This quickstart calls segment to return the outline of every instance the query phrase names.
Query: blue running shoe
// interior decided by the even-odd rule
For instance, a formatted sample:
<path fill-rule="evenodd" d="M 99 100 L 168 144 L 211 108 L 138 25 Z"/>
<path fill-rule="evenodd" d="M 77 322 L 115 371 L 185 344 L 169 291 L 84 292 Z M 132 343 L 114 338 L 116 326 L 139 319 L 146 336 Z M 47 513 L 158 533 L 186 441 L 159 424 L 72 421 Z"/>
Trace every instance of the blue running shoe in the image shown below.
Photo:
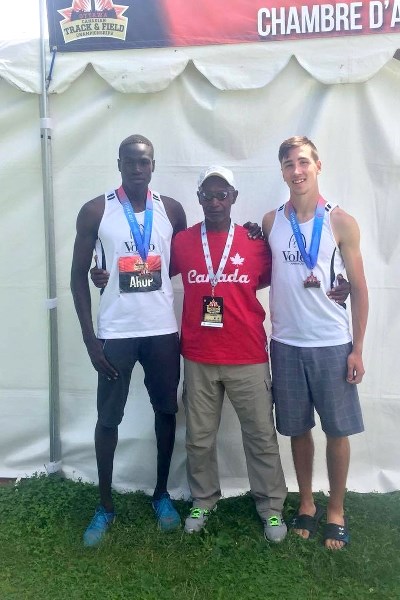
<path fill-rule="evenodd" d="M 164 493 L 159 499 L 153 500 L 152 505 L 155 512 L 158 524 L 159 529 L 165 532 L 172 531 L 178 528 L 181 524 L 180 517 L 178 513 L 174 507 L 168 493 Z"/>
<path fill-rule="evenodd" d="M 114 523 L 116 516 L 115 512 L 106 512 L 103 506 L 98 506 L 92 519 L 83 536 L 84 546 L 87 547 L 94 547 L 100 544 L 110 526 Z"/>

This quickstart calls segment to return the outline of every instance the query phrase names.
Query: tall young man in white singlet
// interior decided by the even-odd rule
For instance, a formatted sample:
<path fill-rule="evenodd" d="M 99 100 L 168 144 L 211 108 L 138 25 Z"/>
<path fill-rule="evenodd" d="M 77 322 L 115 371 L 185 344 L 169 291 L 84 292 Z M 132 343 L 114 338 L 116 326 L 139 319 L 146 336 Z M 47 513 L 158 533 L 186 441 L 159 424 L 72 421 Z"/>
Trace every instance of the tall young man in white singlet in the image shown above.
<path fill-rule="evenodd" d="M 295 532 L 305 539 L 314 536 L 324 509 L 314 503 L 312 491 L 312 475 L 314 448 L 311 430 L 314 425 L 314 407 L 318 412 L 327 440 L 327 464 L 330 489 L 324 538 L 325 547 L 332 550 L 341 549 L 349 540 L 347 520 L 344 513 L 344 501 L 350 454 L 349 435 L 361 432 L 364 428 L 356 385 L 361 382 L 364 372 L 362 353 L 368 310 L 368 298 L 359 240 L 359 231 L 356 221 L 342 209 L 325 201 L 319 193 L 318 181 L 321 165 L 315 145 L 308 138 L 299 136 L 288 139 L 280 145 L 279 156 L 283 177 L 290 190 L 290 200 L 280 208 L 265 215 L 263 221 L 263 231 L 272 251 L 272 275 L 270 297 L 270 308 L 272 325 L 271 360 L 274 399 L 276 408 L 277 428 L 280 433 L 291 437 L 292 452 L 300 493 L 300 508 L 291 525 Z M 344 268 L 347 273 L 351 288 L 353 342 L 350 333 L 349 320 L 345 305 L 334 302 L 327 296 L 327 291 L 333 287 L 337 276 Z"/>
<path fill-rule="evenodd" d="M 84 544 L 89 547 L 98 545 L 115 518 L 111 489 L 114 454 L 118 438 L 118 426 L 122 420 L 133 368 L 137 360 L 143 365 L 146 386 L 155 415 L 155 431 L 157 443 L 157 481 L 153 497 L 153 506 L 160 529 L 164 531 L 174 529 L 180 525 L 180 520 L 167 491 L 167 483 L 175 437 L 175 420 L 180 361 L 178 331 L 173 306 L 173 292 L 169 276 L 170 249 L 172 237 L 187 226 L 183 207 L 173 199 L 162 196 L 148 188 L 155 166 L 153 145 L 147 138 L 134 134 L 120 143 L 118 165 L 122 181 L 122 186 L 86 203 L 79 212 L 71 275 L 71 287 L 84 341 L 91 361 L 98 374 L 97 408 L 98 419 L 95 431 L 95 443 L 99 482 L 100 503 L 91 522 L 84 534 Z M 93 325 L 88 274 L 95 250 L 101 267 L 109 273 L 109 282 L 101 295 L 96 336 Z"/>

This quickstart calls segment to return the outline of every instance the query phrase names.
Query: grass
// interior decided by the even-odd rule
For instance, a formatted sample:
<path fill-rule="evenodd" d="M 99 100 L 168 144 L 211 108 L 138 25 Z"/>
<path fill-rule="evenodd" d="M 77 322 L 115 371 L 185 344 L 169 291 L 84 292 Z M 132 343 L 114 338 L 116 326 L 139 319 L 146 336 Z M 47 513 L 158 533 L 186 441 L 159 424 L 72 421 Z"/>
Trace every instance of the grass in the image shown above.
<path fill-rule="evenodd" d="M 53 477 L 37 476 L 15 485 L 0 486 L 0 600 L 89 600 L 93 599 L 120 600 L 293 600 L 367 599 L 400 600 L 400 492 L 385 494 L 348 494 L 346 502 L 353 542 L 342 552 L 328 552 L 323 548 L 320 535 L 312 541 L 304 542 L 291 533 L 282 544 L 272 545 L 264 541 L 261 525 L 249 495 L 221 500 L 203 532 L 190 536 L 181 531 L 163 535 L 156 528 L 149 497 L 141 493 L 115 494 L 118 520 L 99 549 L 83 549 L 81 541 L 82 533 L 91 517 L 97 501 L 97 490 L 95 486 Z M 296 510 L 299 495 L 290 493 L 285 508 L 285 515 L 288 519 Z M 176 505 L 183 518 L 188 514 L 189 504 L 180 500 Z M 318 494 L 318 500 L 326 505 L 326 496 Z"/>

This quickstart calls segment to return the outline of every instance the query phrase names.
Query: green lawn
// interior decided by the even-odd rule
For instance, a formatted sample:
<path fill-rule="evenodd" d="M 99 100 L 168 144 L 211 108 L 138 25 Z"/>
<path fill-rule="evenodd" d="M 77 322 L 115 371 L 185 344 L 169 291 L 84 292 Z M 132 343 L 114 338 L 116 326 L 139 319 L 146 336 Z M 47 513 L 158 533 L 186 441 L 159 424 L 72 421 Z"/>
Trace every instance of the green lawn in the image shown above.
<path fill-rule="evenodd" d="M 97 549 L 84 549 L 81 542 L 82 532 L 90 519 L 97 500 L 97 489 L 93 486 L 52 477 L 39 476 L 23 481 L 17 486 L 0 486 L 0 600 L 88 600 L 92 599 L 121 600 L 232 600 L 329 600 L 334 598 L 400 600 L 400 492 L 388 494 L 348 494 L 347 507 L 353 542 L 341 552 L 329 552 L 323 548 L 320 535 L 312 541 L 302 541 L 291 533 L 282 544 L 272 545 L 264 541 L 262 528 L 250 496 L 221 500 L 204 533 L 190 536 L 181 531 L 163 535 L 156 528 L 149 497 L 141 493 L 115 494 L 118 519 L 103 545 Z M 294 513 L 298 500 L 298 494 L 289 494 L 285 509 L 286 519 Z M 190 504 L 180 500 L 177 505 L 182 517 L 186 516 Z M 326 496 L 318 494 L 319 502 L 326 503 Z"/>

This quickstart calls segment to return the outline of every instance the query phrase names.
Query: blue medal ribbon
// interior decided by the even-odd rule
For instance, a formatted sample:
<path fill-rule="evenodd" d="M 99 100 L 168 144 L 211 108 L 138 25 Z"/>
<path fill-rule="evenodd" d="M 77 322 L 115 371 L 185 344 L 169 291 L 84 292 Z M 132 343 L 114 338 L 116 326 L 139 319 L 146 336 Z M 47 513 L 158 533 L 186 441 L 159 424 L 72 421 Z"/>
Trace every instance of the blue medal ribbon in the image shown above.
<path fill-rule="evenodd" d="M 303 239 L 297 217 L 292 204 L 290 201 L 288 202 L 289 214 L 289 219 L 291 224 L 292 230 L 302 257 L 307 267 L 312 271 L 317 262 L 321 237 L 323 223 L 325 210 L 325 202 L 322 197 L 320 197 L 315 210 L 313 227 L 309 253 L 307 253 L 304 244 Z"/>
<path fill-rule="evenodd" d="M 142 234 L 132 206 L 124 190 L 122 184 L 117 191 L 117 195 L 123 209 L 128 222 L 138 251 L 143 261 L 146 261 L 149 251 L 153 220 L 153 204 L 151 191 L 148 189 L 146 201 L 144 224 L 144 230 Z"/>

